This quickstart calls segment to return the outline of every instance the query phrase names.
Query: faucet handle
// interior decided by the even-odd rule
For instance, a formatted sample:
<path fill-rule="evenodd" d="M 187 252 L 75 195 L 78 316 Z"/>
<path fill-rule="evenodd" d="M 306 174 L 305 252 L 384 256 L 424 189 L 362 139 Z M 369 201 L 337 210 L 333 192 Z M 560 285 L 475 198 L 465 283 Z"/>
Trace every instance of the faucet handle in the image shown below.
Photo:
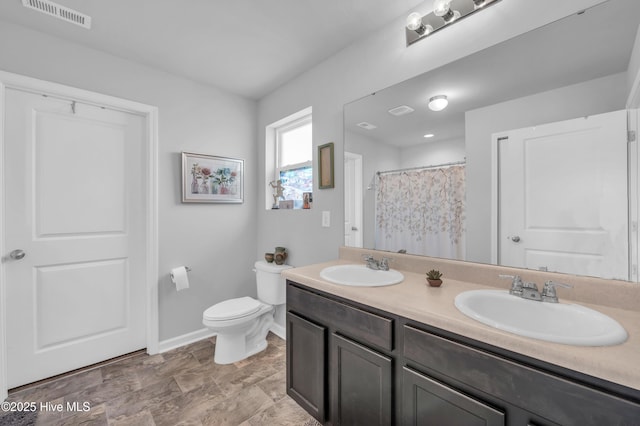
<path fill-rule="evenodd" d="M 511 275 L 499 274 L 499 278 L 506 279 L 512 279 L 512 282 L 511 287 L 509 291 L 510 294 L 514 294 L 520 296 L 522 295 L 523 283 L 520 276 L 518 275 Z"/>
<path fill-rule="evenodd" d="M 556 287 L 571 288 L 574 286 L 565 283 L 555 282 L 550 280 L 545 282 L 542 293 L 542 297 L 543 301 L 553 303 L 558 303 L 558 300 L 556 292 Z"/>
<path fill-rule="evenodd" d="M 382 258 L 379 263 L 380 269 L 384 270 L 388 270 L 389 268 L 389 267 L 388 263 L 393 261 L 393 258 L 383 257 Z"/>

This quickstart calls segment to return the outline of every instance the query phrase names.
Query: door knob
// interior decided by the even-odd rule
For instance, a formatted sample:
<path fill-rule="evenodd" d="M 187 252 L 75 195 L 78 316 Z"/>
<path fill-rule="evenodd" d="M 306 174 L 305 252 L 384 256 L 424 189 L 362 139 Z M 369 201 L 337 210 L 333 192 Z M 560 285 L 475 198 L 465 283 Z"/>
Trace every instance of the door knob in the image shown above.
<path fill-rule="evenodd" d="M 15 260 L 20 260 L 24 258 L 26 254 L 23 250 L 19 249 L 17 249 L 10 252 L 10 257 Z"/>
<path fill-rule="evenodd" d="M 517 243 L 521 241 L 519 240 L 521 240 L 519 236 L 512 236 L 511 239 L 512 241 Z"/>

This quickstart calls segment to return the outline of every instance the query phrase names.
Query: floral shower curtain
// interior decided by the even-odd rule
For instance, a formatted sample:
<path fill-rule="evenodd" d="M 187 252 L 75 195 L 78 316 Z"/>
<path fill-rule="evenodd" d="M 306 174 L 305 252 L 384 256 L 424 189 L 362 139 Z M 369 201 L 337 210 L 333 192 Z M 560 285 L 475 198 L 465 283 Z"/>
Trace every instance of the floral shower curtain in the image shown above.
<path fill-rule="evenodd" d="M 465 254 L 465 165 L 455 165 L 445 167 L 410 170 L 379 174 L 376 187 L 376 249 L 393 251 L 406 250 L 407 253 L 464 260 Z"/>

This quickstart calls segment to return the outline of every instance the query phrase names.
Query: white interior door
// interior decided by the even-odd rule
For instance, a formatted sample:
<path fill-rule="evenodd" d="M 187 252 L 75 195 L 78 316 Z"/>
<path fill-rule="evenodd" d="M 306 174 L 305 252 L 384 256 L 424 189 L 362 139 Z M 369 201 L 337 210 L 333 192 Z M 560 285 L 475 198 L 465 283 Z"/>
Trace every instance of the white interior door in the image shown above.
<path fill-rule="evenodd" d="M 5 128 L 5 246 L 13 255 L 5 256 L 8 388 L 15 387 L 146 347 L 146 340 L 144 186 L 144 119 L 140 116 L 9 89 L 6 93 Z"/>
<path fill-rule="evenodd" d="M 627 138 L 627 111 L 609 113 L 506 132 L 499 137 L 499 235 L 498 246 L 499 264 L 537 269 L 546 268 L 551 271 L 629 280 Z"/>
<path fill-rule="evenodd" d="M 345 182 L 344 186 L 345 194 L 345 204 L 344 242 L 345 246 L 356 247 L 363 247 L 363 198 L 362 175 L 362 155 L 345 152 L 344 163 L 344 170 Z"/>

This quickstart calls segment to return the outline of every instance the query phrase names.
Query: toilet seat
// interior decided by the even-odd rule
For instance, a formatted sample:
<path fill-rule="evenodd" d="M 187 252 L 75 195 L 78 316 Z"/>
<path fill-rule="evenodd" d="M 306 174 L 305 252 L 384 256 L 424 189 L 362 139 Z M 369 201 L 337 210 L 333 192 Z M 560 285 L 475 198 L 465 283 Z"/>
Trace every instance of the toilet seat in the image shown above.
<path fill-rule="evenodd" d="M 239 298 L 230 299 L 216 304 L 204 311 L 203 318 L 206 320 L 215 321 L 236 319 L 248 316 L 258 311 L 263 304 L 257 300 L 251 297 L 241 297 Z"/>

